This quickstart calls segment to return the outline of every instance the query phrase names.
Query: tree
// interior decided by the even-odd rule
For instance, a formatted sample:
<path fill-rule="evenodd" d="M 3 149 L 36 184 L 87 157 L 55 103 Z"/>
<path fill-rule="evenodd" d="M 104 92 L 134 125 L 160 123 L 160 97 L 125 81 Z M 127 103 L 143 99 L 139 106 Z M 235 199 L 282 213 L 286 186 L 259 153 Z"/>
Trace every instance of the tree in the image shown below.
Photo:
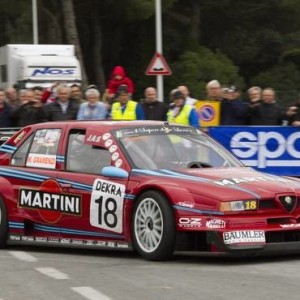
<path fill-rule="evenodd" d="M 63 0 L 62 3 L 63 10 L 64 16 L 65 29 L 66 33 L 66 38 L 68 42 L 69 43 L 75 46 L 75 53 L 78 58 L 80 62 L 82 75 L 82 82 L 83 86 L 86 86 L 88 82 L 83 61 L 83 59 L 80 42 L 78 35 L 75 19 L 74 9 L 72 0 Z"/>
<path fill-rule="evenodd" d="M 213 52 L 205 47 L 201 47 L 195 52 L 187 51 L 181 56 L 179 60 L 172 65 L 173 74 L 171 78 L 167 79 L 169 91 L 179 85 L 187 85 L 195 97 L 205 98 L 206 94 L 205 87 L 208 81 L 216 79 L 223 85 L 235 84 L 241 87 L 243 86 L 243 79 L 238 74 L 238 69 L 231 60 L 219 51 Z"/>

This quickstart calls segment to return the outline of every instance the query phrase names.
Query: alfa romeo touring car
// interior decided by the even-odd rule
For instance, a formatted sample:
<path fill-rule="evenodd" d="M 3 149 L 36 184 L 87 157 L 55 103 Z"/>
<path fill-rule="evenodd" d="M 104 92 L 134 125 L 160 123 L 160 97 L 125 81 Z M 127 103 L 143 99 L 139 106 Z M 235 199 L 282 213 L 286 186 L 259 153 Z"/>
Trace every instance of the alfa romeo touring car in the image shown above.
<path fill-rule="evenodd" d="M 22 128 L 0 147 L 0 248 L 12 244 L 134 250 L 147 260 L 161 260 L 170 258 L 175 251 L 186 251 L 223 253 L 247 255 L 267 253 L 271 251 L 288 252 L 300 252 L 300 182 L 298 178 L 281 177 L 258 172 L 244 165 L 205 133 L 195 128 L 162 122 L 140 121 L 123 122 L 101 121 L 67 121 L 36 124 Z"/>

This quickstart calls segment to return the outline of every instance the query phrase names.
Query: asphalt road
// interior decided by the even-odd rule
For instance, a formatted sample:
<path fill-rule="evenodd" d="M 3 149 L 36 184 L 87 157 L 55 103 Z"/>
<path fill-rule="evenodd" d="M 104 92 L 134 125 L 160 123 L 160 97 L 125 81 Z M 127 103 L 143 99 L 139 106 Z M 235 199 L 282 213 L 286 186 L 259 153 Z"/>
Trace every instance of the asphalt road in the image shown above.
<path fill-rule="evenodd" d="M 20 300 L 28 299 L 49 300 L 76 299 L 106 300 L 110 299 L 127 300 L 139 299 L 148 300 L 165 299 L 180 300 L 184 299 L 223 300 L 265 300 L 300 299 L 300 256 L 241 259 L 235 259 L 181 255 L 175 255 L 174 260 L 167 262 L 149 262 L 142 259 L 136 254 L 128 252 L 108 252 L 104 251 L 59 249 L 57 248 L 12 247 L 0 251 L 0 300 Z"/>

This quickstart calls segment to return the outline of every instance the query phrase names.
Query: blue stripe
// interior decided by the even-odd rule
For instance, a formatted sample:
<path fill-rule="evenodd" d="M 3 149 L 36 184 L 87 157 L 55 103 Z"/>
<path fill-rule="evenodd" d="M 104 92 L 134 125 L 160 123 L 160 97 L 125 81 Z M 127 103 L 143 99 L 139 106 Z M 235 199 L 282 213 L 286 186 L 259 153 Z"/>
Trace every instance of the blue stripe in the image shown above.
<path fill-rule="evenodd" d="M 202 214 L 211 215 L 224 215 L 224 212 L 215 211 L 207 210 L 202 210 L 186 207 L 175 205 L 173 207 L 178 210 L 188 211 L 190 212 Z"/>
<path fill-rule="evenodd" d="M 1 152 L 10 153 L 14 153 L 14 151 L 13 150 L 9 150 L 1 148 L 0 149 Z"/>
<path fill-rule="evenodd" d="M 53 178 L 51 177 L 42 175 L 38 175 L 38 174 L 21 171 L 13 170 L 12 169 L 0 168 L 0 175 L 5 176 L 24 179 L 33 181 L 38 182 L 42 182 L 48 179 Z M 59 178 L 55 179 L 60 183 L 64 183 L 71 184 L 72 188 L 75 188 L 91 192 L 93 187 L 92 185 L 83 184 L 78 182 L 75 182 Z M 125 198 L 131 199 L 135 199 L 135 195 L 131 194 L 125 194 Z"/>
<path fill-rule="evenodd" d="M 124 236 L 115 234 L 113 234 L 99 233 L 90 231 L 78 230 L 65 228 L 55 227 L 45 226 L 43 225 L 35 224 L 34 227 L 35 230 L 37 230 L 45 232 L 50 232 L 61 233 L 77 235 L 84 235 L 100 237 L 120 238 L 124 238 Z"/>
<path fill-rule="evenodd" d="M 6 148 L 14 151 L 18 148 L 16 146 L 12 146 L 7 144 L 2 144 L 4 145 L 1 145 L 0 149 Z"/>
<path fill-rule="evenodd" d="M 24 229 L 25 226 L 24 223 L 14 222 L 9 222 L 9 228 L 19 228 Z"/>

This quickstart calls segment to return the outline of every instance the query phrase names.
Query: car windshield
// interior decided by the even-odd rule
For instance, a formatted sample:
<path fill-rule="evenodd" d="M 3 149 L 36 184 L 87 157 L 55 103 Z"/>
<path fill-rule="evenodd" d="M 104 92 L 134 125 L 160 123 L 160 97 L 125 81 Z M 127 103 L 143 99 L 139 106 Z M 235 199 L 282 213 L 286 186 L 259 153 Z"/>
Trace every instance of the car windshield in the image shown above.
<path fill-rule="evenodd" d="M 172 126 L 167 129 L 162 128 L 155 132 L 152 127 L 148 132 L 146 128 L 136 130 L 126 131 L 121 130 L 116 133 L 116 137 L 119 141 L 126 152 L 129 159 L 135 168 L 146 169 L 172 169 L 195 168 L 220 167 L 231 167 L 244 166 L 237 159 L 221 146 L 201 131 L 189 128 L 187 132 L 180 130 L 177 132 Z"/>

